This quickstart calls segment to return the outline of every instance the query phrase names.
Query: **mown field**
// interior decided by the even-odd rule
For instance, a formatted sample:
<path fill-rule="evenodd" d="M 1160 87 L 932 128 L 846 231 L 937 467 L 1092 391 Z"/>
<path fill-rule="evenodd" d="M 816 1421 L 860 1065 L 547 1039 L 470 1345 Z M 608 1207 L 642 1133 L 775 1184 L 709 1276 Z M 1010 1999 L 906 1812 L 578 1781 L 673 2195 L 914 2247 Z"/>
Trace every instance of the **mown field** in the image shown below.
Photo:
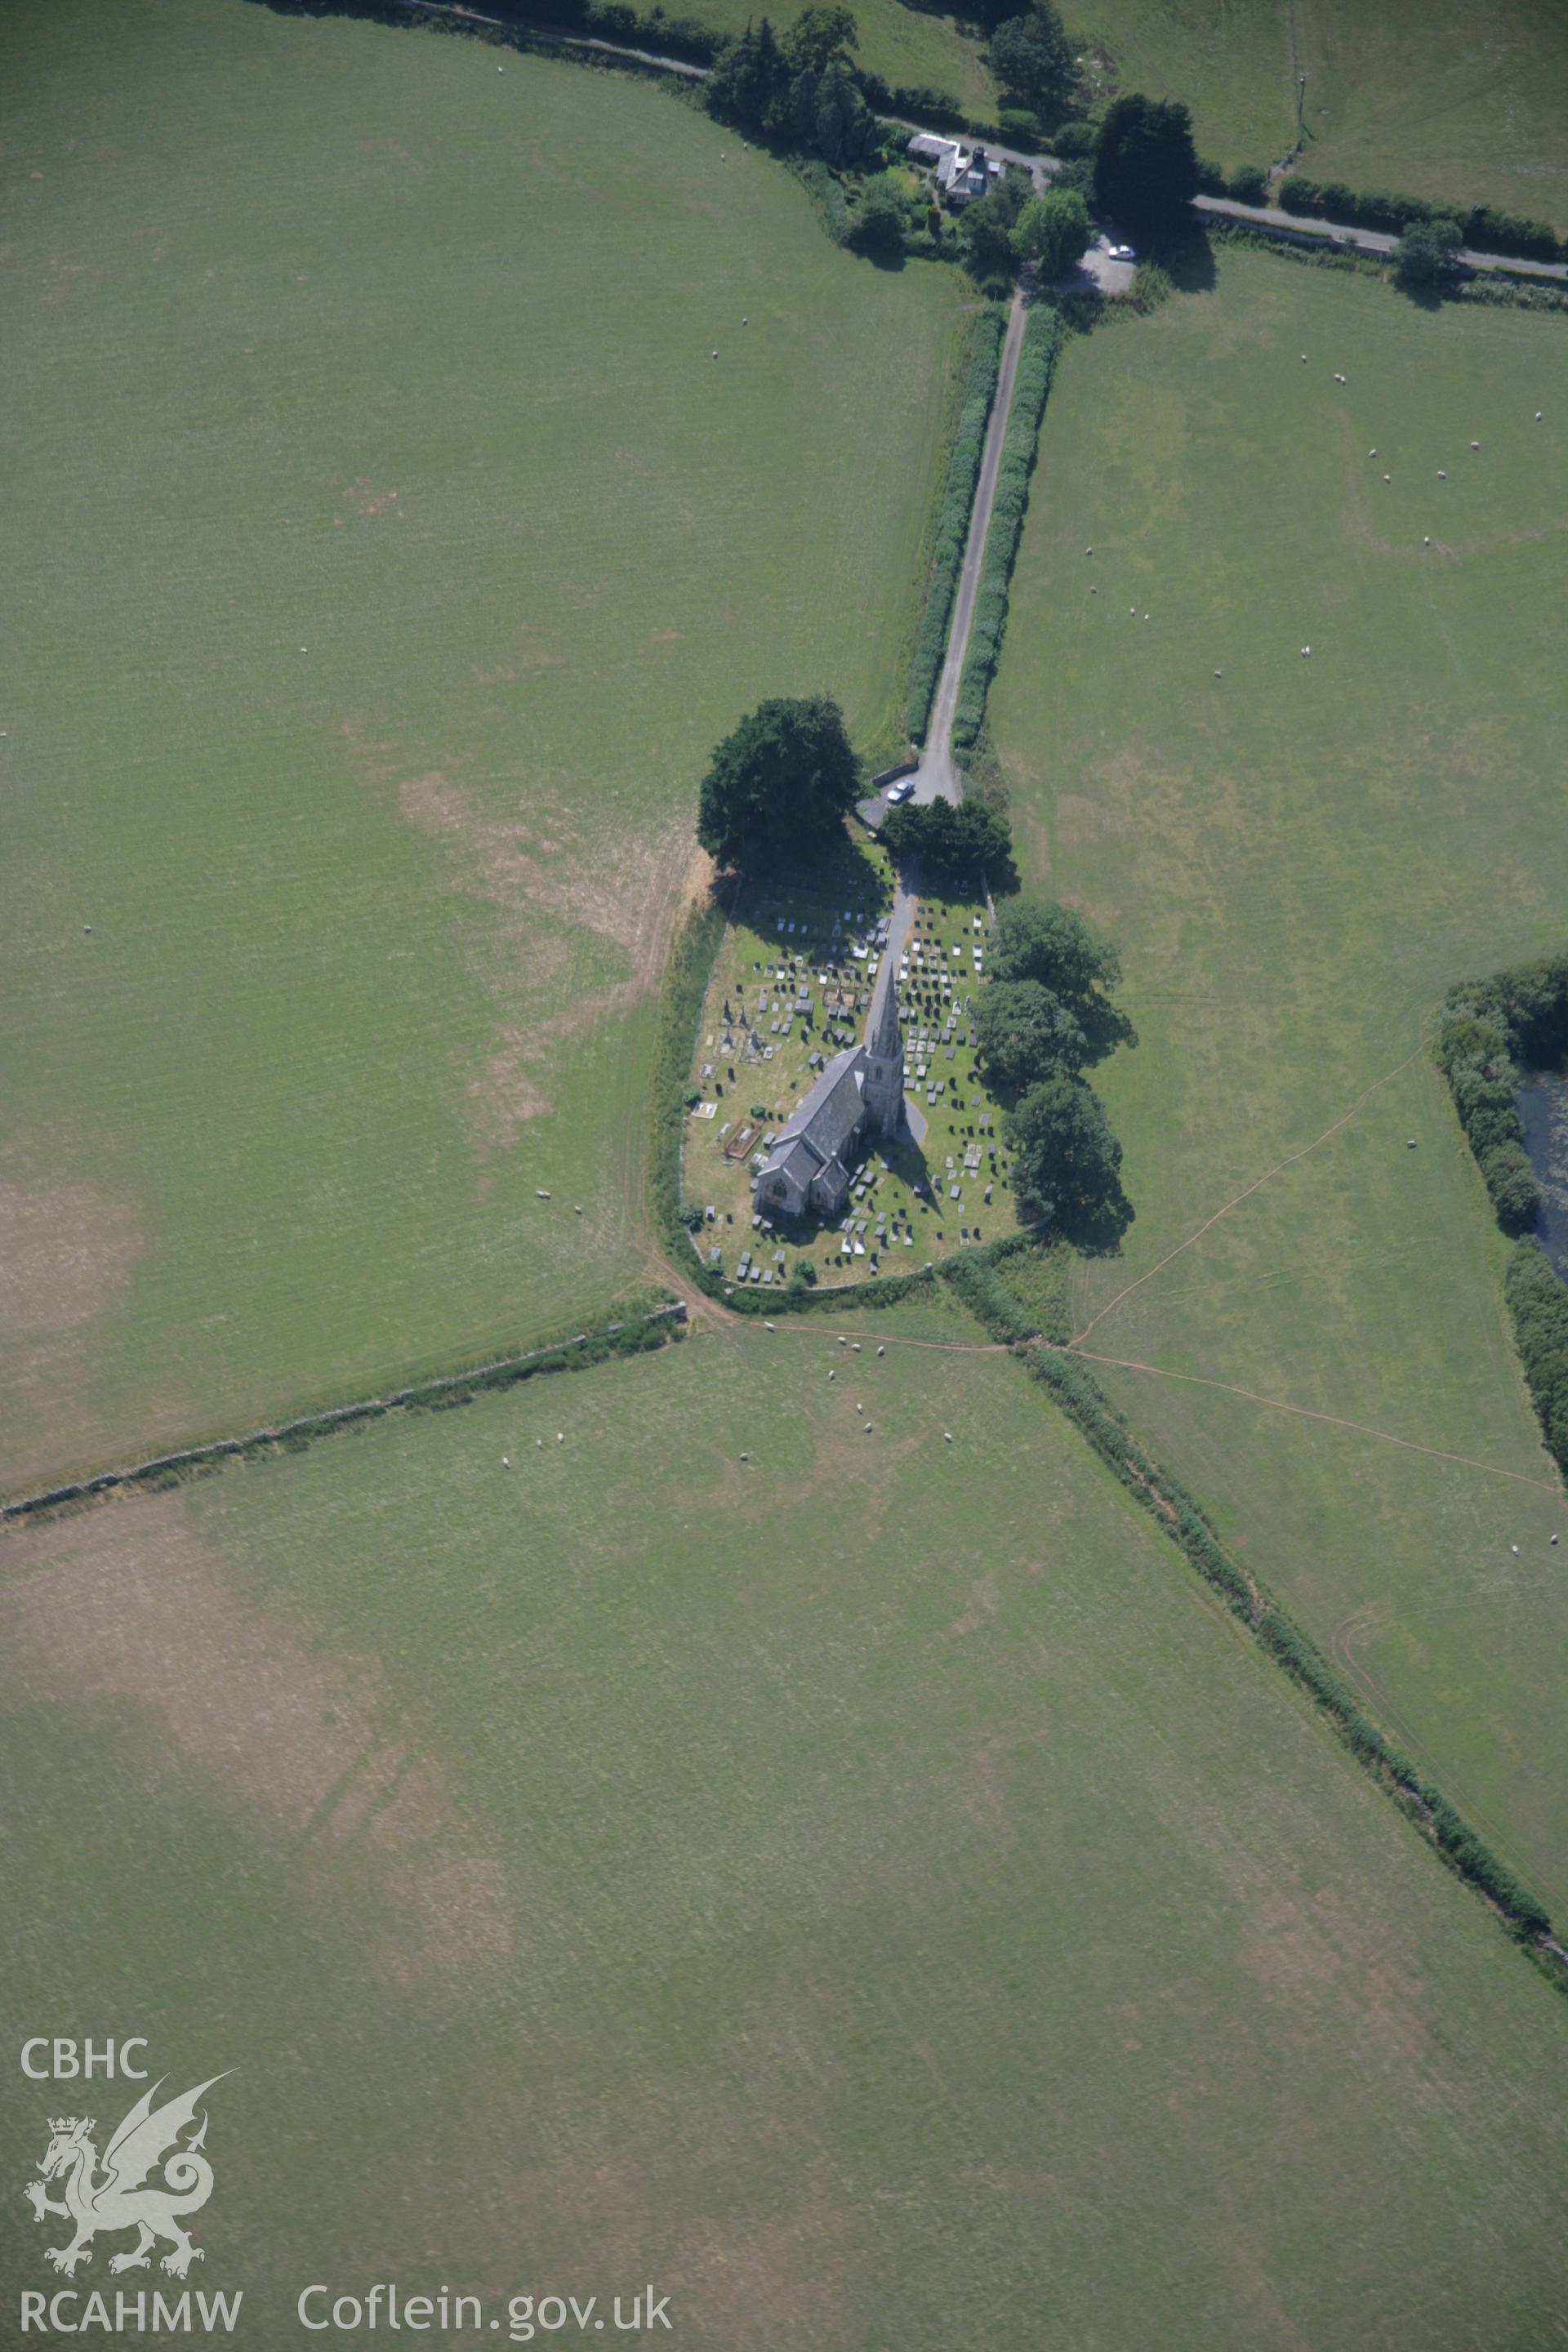
<path fill-rule="evenodd" d="M 1568 89 L 1568 20 L 1552 0 L 1381 0 L 1374 9 L 1353 0 L 1295 0 L 1295 46 L 1287 0 L 1094 0 L 1068 20 L 1110 53 L 1120 87 L 1180 99 L 1191 107 L 1198 147 L 1228 166 L 1282 159 L 1297 142 L 1295 75 L 1305 72 L 1301 121 L 1308 142 L 1301 167 L 1321 177 L 1468 205 L 1484 201 L 1568 228 L 1568 152 L 1562 127 Z"/>
<path fill-rule="evenodd" d="M 187 0 L 24 2 L 4 23 L 8 682 L 1 753 L 9 918 L 0 929 L 5 1342 L 0 1349 L 0 1485 L 18 1487 L 392 1379 L 590 1311 L 647 1269 L 638 1201 L 650 997 L 691 860 L 690 812 L 707 750 L 763 694 L 832 690 L 868 745 L 893 728 L 964 299 L 954 270 L 880 271 L 833 250 L 797 183 L 662 89 L 428 33 Z"/>
<path fill-rule="evenodd" d="M 651 2279 L 687 2347 L 1215 2346 L 1533 2347 L 1559 2339 L 1568 2273 L 1559 2220 L 1568 2060 L 1560 2001 L 1227 1622 L 1013 1363 L 902 1344 L 893 1309 L 864 1319 L 856 1357 L 826 1328 L 708 1331 L 670 1352 L 363 1435 L 0 1541 L 5 1694 L 32 1800 L 5 1828 L 14 2011 L 67 2031 L 139 2032 L 182 2082 L 238 2067 L 212 2095 L 204 2285 L 246 2288 L 240 2345 L 276 2346 L 307 2282 L 627 2295 Z M 6 2178 L 26 2179 L 48 2094 L 7 2103 Z M 19 2207 L 21 2283 L 50 2276 Z"/>
<path fill-rule="evenodd" d="M 1219 256 L 1214 286 L 1068 350 L 1049 409 L 993 711 L 1027 877 L 1092 911 L 1121 945 L 1140 1046 L 1103 1073 L 1138 1217 L 1119 1260 L 1084 1265 L 1075 1285 L 1075 1324 L 1093 1351 L 1247 1390 L 1250 1399 L 1128 1370 L 1103 1378 L 1154 1450 L 1219 1514 L 1237 1549 L 1355 1675 L 1376 1711 L 1560 1907 L 1568 1893 L 1568 1811 L 1552 1758 L 1568 1637 L 1568 1514 L 1521 1384 L 1500 1297 L 1500 1242 L 1423 1038 L 1430 1013 L 1451 981 L 1562 945 L 1568 877 L 1560 756 L 1568 704 L 1555 625 L 1568 581 L 1568 337 L 1561 320 L 1500 311 L 1425 312 L 1379 283 L 1234 250 Z M 1267 1409 L 1256 1397 L 1364 1424 L 1406 1444 Z M 1161 1272 L 1161 1261 L 1268 1176 Z"/>

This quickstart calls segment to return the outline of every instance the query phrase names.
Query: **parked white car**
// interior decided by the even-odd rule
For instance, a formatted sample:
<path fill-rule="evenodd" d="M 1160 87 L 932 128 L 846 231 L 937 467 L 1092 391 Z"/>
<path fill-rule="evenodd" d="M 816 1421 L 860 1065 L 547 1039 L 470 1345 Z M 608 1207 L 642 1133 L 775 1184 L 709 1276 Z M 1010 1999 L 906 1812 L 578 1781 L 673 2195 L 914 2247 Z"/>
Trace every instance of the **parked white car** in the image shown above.
<path fill-rule="evenodd" d="M 1108 249 L 1108 257 L 1113 260 L 1131 263 L 1137 259 L 1135 249 L 1130 245 L 1122 243 L 1112 243 Z"/>

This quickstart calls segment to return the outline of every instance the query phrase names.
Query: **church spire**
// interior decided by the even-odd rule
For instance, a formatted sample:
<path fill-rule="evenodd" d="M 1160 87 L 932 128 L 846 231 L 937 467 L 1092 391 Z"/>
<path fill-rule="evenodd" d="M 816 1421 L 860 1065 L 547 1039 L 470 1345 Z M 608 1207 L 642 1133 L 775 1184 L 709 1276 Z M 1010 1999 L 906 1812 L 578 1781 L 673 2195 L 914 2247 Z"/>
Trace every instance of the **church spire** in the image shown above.
<path fill-rule="evenodd" d="M 878 998 L 874 998 L 866 1046 L 864 1099 L 874 1124 L 884 1133 L 896 1136 L 903 1118 L 903 1045 L 897 998 L 897 982 L 891 954 L 885 950 Z"/>
<path fill-rule="evenodd" d="M 896 1059 L 902 1065 L 903 1048 L 897 998 L 897 981 L 889 954 L 885 960 L 881 997 L 873 1013 L 871 1030 L 868 1039 L 868 1049 L 872 1055 L 884 1059 Z"/>

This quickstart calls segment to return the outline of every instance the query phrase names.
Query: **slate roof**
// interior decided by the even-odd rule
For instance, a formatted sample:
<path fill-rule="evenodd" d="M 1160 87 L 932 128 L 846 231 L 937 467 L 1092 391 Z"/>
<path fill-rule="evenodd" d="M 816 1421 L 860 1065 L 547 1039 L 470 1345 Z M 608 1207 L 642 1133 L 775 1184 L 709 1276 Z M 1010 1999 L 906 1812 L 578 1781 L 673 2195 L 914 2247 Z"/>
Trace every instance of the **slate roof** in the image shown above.
<path fill-rule="evenodd" d="M 769 1155 L 759 1181 L 783 1169 L 805 1189 L 822 1168 L 843 1159 L 863 1118 L 862 1087 L 866 1049 L 856 1045 L 844 1050 L 831 1059 L 795 1109 Z"/>

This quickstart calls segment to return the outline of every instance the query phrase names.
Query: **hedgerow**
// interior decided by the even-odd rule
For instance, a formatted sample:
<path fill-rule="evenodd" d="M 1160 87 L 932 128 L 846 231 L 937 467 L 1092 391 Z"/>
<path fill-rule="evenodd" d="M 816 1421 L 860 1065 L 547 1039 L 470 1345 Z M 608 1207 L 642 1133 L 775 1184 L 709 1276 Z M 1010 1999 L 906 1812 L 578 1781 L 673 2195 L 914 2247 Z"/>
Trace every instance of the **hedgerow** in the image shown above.
<path fill-rule="evenodd" d="M 1534 1944 L 1551 1934 L 1551 1918 L 1541 1902 L 1483 1843 L 1436 1787 L 1420 1779 L 1413 1763 L 1362 1711 L 1352 1693 L 1304 1633 L 1231 1559 L 1197 1504 L 1141 1449 L 1081 1363 L 1065 1351 L 1035 1346 L 1028 1353 L 1029 1370 L 1047 1389 L 1123 1486 L 1155 1517 L 1196 1570 L 1289 1675 L 1331 1718 L 1349 1748 L 1382 1782 L 1410 1817 L 1428 1832 L 1446 1863 L 1492 1902 L 1516 1937 Z M 1561 1328 L 1564 1361 L 1568 1363 L 1568 1317 L 1565 1311 Z"/>
<path fill-rule="evenodd" d="M 995 393 L 1005 320 L 1004 307 L 990 303 L 977 322 L 963 403 L 956 428 L 942 505 L 938 514 L 926 604 L 911 665 L 907 716 L 908 733 L 916 742 L 924 740 L 932 700 L 944 659 L 950 617 L 967 540 L 987 426 Z"/>
<path fill-rule="evenodd" d="M 793 155 L 786 158 L 788 167 L 808 190 L 824 226 L 834 244 L 842 247 L 849 244 L 852 226 L 848 205 L 840 183 L 819 156 Z"/>
<path fill-rule="evenodd" d="M 0 1521 L 26 1521 L 81 1507 L 119 1488 L 149 1494 L 168 1491 L 210 1475 L 232 1462 L 256 1462 L 281 1454 L 300 1454 L 319 1442 L 395 1412 L 447 1411 L 470 1404 L 481 1392 L 501 1390 L 546 1374 L 587 1369 L 616 1357 L 656 1349 L 682 1336 L 679 1308 L 668 1305 L 624 1310 L 625 1319 L 593 1333 L 579 1333 L 555 1345 L 547 1340 L 530 1349 L 468 1370 L 434 1378 L 405 1387 L 384 1398 L 373 1398 L 253 1432 L 241 1438 L 216 1441 L 22 1499 L 0 1508 Z"/>
<path fill-rule="evenodd" d="M 1475 249 L 1554 262 L 1568 255 L 1550 226 L 1480 205 L 1466 210 L 1385 191 L 1355 192 L 1340 183 L 1321 183 L 1299 173 L 1284 180 L 1277 200 L 1285 211 L 1397 235 L 1412 223 L 1441 218 L 1457 218 L 1466 245 Z"/>
<path fill-rule="evenodd" d="M 942 1277 L 990 1335 L 1001 1343 L 1015 1344 L 1037 1337 L 1040 1323 L 1006 1282 L 996 1264 L 981 1258 L 977 1253 L 963 1252 L 942 1263 Z"/>
<path fill-rule="evenodd" d="M 1005 438 L 969 646 L 959 690 L 953 727 L 953 747 L 962 755 L 973 751 L 982 730 L 989 687 L 996 667 L 1005 625 L 1010 580 L 1024 520 L 1041 421 L 1063 338 L 1062 321 L 1053 307 L 1041 301 L 1031 311 L 1026 330 L 1008 425 Z"/>

